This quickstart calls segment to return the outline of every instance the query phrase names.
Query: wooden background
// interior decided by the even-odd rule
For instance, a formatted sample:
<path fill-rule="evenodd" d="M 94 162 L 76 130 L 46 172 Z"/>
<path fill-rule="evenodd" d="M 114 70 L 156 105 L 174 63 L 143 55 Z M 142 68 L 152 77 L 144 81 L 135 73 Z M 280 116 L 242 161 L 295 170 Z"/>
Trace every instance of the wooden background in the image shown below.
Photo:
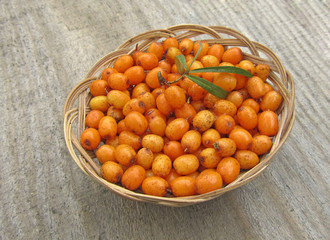
<path fill-rule="evenodd" d="M 0 149 L 0 239 L 330 239 L 329 178 L 329 102 L 330 86 L 329 82 L 330 42 L 330 4 L 329 0 L 291 1 L 282 0 L 242 1 L 237 0 L 199 1 L 178 0 L 100 1 L 89 0 L 75 1 L 52 0 L 0 0 Z M 81 81 L 92 65 L 100 58 L 134 35 L 147 31 L 184 23 L 225 26 L 238 30 L 252 40 L 261 43 L 274 51 L 293 75 L 296 86 L 296 121 L 290 136 L 269 167 L 256 179 L 244 186 L 206 203 L 182 208 L 172 208 L 130 201 L 111 193 L 88 178 L 73 161 L 65 145 L 63 132 L 62 111 L 66 97 L 72 88 Z"/>

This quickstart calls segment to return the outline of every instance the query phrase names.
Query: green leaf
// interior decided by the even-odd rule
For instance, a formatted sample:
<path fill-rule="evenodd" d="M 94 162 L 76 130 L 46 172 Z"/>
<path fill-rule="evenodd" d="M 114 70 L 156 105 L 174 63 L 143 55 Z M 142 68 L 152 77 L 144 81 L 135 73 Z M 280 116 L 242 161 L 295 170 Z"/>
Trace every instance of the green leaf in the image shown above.
<path fill-rule="evenodd" d="M 175 63 L 177 67 L 179 74 L 182 74 L 180 75 L 184 74 L 187 69 L 187 66 L 185 56 L 182 54 L 175 57 Z"/>
<path fill-rule="evenodd" d="M 245 76 L 250 78 L 251 77 L 253 76 L 250 72 L 240 68 L 232 66 L 220 66 L 216 67 L 209 67 L 194 69 L 189 71 L 189 73 L 193 73 L 210 72 L 220 72 L 233 73 Z"/>
<path fill-rule="evenodd" d="M 207 91 L 213 95 L 220 98 L 225 98 L 227 95 L 229 93 L 218 86 L 202 78 L 192 75 L 185 74 L 185 76 L 194 82 Z"/>

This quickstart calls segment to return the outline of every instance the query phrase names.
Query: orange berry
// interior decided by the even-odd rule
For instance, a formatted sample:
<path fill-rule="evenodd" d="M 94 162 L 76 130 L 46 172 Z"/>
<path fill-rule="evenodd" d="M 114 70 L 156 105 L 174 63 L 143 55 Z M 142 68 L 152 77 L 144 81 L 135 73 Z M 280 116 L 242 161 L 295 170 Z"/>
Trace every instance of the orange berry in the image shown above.
<path fill-rule="evenodd" d="M 215 118 L 212 112 L 208 110 L 203 110 L 199 112 L 198 112 L 193 119 L 192 124 L 195 130 L 197 130 L 201 132 L 203 132 L 209 129 L 213 124 L 215 120 Z"/>
<path fill-rule="evenodd" d="M 250 133 L 248 131 L 241 127 L 236 127 L 230 132 L 229 137 L 231 139 L 235 142 L 237 149 L 243 150 L 247 149 L 251 146 L 252 142 L 252 137 Z"/>
<path fill-rule="evenodd" d="M 148 110 L 156 107 L 156 102 L 154 96 L 149 92 L 143 92 L 145 93 L 141 93 L 137 98 L 138 100 L 142 101 L 145 106 L 145 110 L 147 111 Z"/>
<path fill-rule="evenodd" d="M 216 130 L 221 134 L 228 134 L 232 131 L 236 124 L 234 118 L 229 115 L 223 114 L 224 115 L 221 115 L 215 120 L 214 125 Z"/>
<path fill-rule="evenodd" d="M 196 41 L 194 44 L 193 48 L 193 52 L 194 56 L 196 55 L 200 47 L 200 43 L 202 44 L 202 48 L 198 56 L 197 55 L 197 60 L 201 60 L 202 57 L 206 55 L 209 49 L 209 43 L 204 40 L 200 40 L 202 41 Z"/>
<path fill-rule="evenodd" d="M 82 147 L 87 150 L 92 150 L 96 149 L 99 145 L 101 141 L 101 137 L 98 131 L 99 130 L 97 130 L 93 128 L 86 128 L 82 133 L 80 138 L 80 142 Z"/>
<path fill-rule="evenodd" d="M 118 144 L 125 144 L 131 146 L 136 152 L 141 146 L 141 141 L 142 141 L 140 136 L 133 133 L 129 131 L 125 130 L 121 132 L 118 137 Z"/>
<path fill-rule="evenodd" d="M 255 111 L 252 107 L 248 106 L 242 106 L 238 109 L 237 114 L 237 119 L 240 125 L 244 128 L 248 130 L 250 130 L 256 127 L 258 123 L 258 119 L 257 115 Z"/>
<path fill-rule="evenodd" d="M 222 60 L 223 62 L 227 62 L 231 63 L 235 65 L 239 63 L 242 60 L 243 56 L 241 49 L 237 47 L 233 47 L 228 49 L 223 53 Z"/>
<path fill-rule="evenodd" d="M 108 80 L 109 86 L 113 89 L 122 91 L 127 89 L 130 85 L 130 84 L 129 80 L 125 74 L 121 73 L 115 73 L 111 74 Z"/>
<path fill-rule="evenodd" d="M 115 137 L 117 134 L 117 123 L 115 119 L 113 117 L 109 116 L 105 116 L 100 120 L 98 130 L 102 139 L 109 139 Z"/>
<path fill-rule="evenodd" d="M 217 140 L 216 140 L 213 145 L 215 150 L 219 155 L 219 156 L 223 157 L 227 157 L 231 156 L 235 153 L 236 149 L 236 145 L 235 141 L 229 138 L 221 138 Z"/>
<path fill-rule="evenodd" d="M 138 96 L 146 92 L 150 92 L 150 89 L 148 85 L 144 82 L 138 84 L 133 88 L 132 93 L 132 98 L 138 98 Z"/>
<path fill-rule="evenodd" d="M 196 179 L 196 186 L 197 192 L 198 194 L 202 194 L 206 193 L 219 189 L 223 186 L 223 182 L 220 174 L 213 169 L 206 169 L 201 172 Z"/>
<path fill-rule="evenodd" d="M 207 93 L 207 91 L 197 84 L 196 83 L 192 83 L 190 87 L 189 86 L 187 93 L 188 91 L 188 94 L 191 98 L 194 102 L 195 101 L 202 100 L 205 96 Z"/>
<path fill-rule="evenodd" d="M 142 146 L 149 149 L 154 153 L 161 152 L 163 148 L 164 144 L 164 140 L 162 137 L 155 134 L 146 134 L 142 139 Z"/>
<path fill-rule="evenodd" d="M 207 92 L 203 99 L 204 106 L 207 108 L 212 109 L 214 106 L 217 100 L 218 101 L 219 99 L 221 98 L 219 98 L 208 92 L 208 94 Z"/>
<path fill-rule="evenodd" d="M 96 157 L 101 164 L 103 164 L 108 161 L 112 161 L 115 162 L 115 147 L 114 147 L 110 145 L 105 144 L 101 146 L 94 152 L 96 153 Z"/>
<path fill-rule="evenodd" d="M 101 75 L 101 79 L 105 80 L 107 81 L 109 77 L 112 73 L 117 73 L 118 71 L 116 69 L 109 67 L 107 68 L 106 68 L 102 71 Z"/>
<path fill-rule="evenodd" d="M 212 128 L 211 128 L 207 130 L 202 134 L 202 142 L 203 146 L 209 148 L 209 147 L 213 147 L 213 143 L 217 140 L 221 138 L 220 133 L 216 130 Z"/>
<path fill-rule="evenodd" d="M 217 153 L 215 149 L 213 148 L 205 148 L 200 152 L 199 157 L 200 164 L 206 168 L 216 168 L 221 158 Z"/>
<path fill-rule="evenodd" d="M 147 52 L 150 53 L 152 53 L 156 55 L 159 61 L 160 60 L 161 60 L 163 56 L 164 52 L 163 45 L 160 43 L 156 42 L 152 42 L 148 48 Z"/>
<path fill-rule="evenodd" d="M 207 53 L 208 55 L 212 55 L 216 57 L 219 61 L 221 61 L 224 51 L 224 47 L 222 45 L 218 44 L 214 44 L 210 46 Z"/>
<path fill-rule="evenodd" d="M 254 65 L 251 61 L 247 60 L 243 60 L 239 62 L 237 66 L 238 67 L 250 72 L 251 74 L 255 75 L 256 73 L 256 69 Z"/>
<path fill-rule="evenodd" d="M 231 91 L 235 89 L 237 83 L 237 79 L 236 78 L 233 74 L 229 73 L 222 73 L 222 72 L 214 75 L 213 80 L 213 84 L 214 84 L 227 91 Z"/>
<path fill-rule="evenodd" d="M 186 175 L 190 174 L 194 172 L 198 169 L 199 165 L 199 161 L 197 157 L 195 155 L 191 154 L 185 154 L 180 156 L 173 161 L 173 167 L 179 175 Z"/>
<path fill-rule="evenodd" d="M 166 155 L 164 154 L 160 154 L 154 158 L 152 165 L 152 170 L 155 176 L 163 177 L 163 178 L 167 176 L 170 172 L 172 168 L 172 162 L 170 158 Z"/>
<path fill-rule="evenodd" d="M 136 111 L 133 111 L 128 113 L 124 120 L 125 122 L 126 127 L 136 134 L 139 135 L 143 134 L 146 130 L 148 126 L 148 122 L 144 116 L 144 115 Z"/>
<path fill-rule="evenodd" d="M 222 159 L 221 159 L 218 165 L 217 166 L 216 170 L 221 176 L 225 184 L 228 184 L 234 181 L 238 176 L 240 172 L 240 165 L 236 158 L 231 157 L 227 157 Z"/>
<path fill-rule="evenodd" d="M 86 126 L 93 128 L 98 129 L 98 127 L 100 119 L 104 117 L 104 113 L 102 111 L 98 110 L 92 110 L 86 115 L 85 122 Z"/>
<path fill-rule="evenodd" d="M 272 145 L 272 141 L 271 138 L 265 135 L 256 135 L 258 136 L 254 136 L 253 139 L 251 146 L 249 149 L 250 150 L 254 152 L 258 155 L 261 155 L 267 153 L 270 149 Z"/>
<path fill-rule="evenodd" d="M 167 184 L 171 184 L 172 181 L 178 177 L 180 176 L 182 175 L 180 175 L 172 168 L 170 172 L 165 178 L 165 180 L 169 183 Z"/>
<path fill-rule="evenodd" d="M 158 65 L 158 67 L 159 67 L 165 71 L 166 73 L 170 73 L 171 71 L 171 67 L 172 67 L 170 63 L 169 63 L 165 60 L 161 61 L 160 61 Z"/>
<path fill-rule="evenodd" d="M 258 64 L 255 69 L 255 74 L 259 77 L 265 82 L 269 75 L 270 71 L 270 69 L 268 65 L 264 64 Z"/>
<path fill-rule="evenodd" d="M 90 93 L 94 96 L 106 96 L 107 94 L 110 90 L 110 88 L 107 81 L 105 80 L 97 79 L 92 82 L 89 88 L 90 89 Z"/>
<path fill-rule="evenodd" d="M 161 197 L 165 195 L 169 186 L 168 182 L 164 179 L 160 177 L 156 176 L 152 176 L 144 179 L 144 180 L 142 183 L 142 190 L 145 194 L 155 196 L 159 196 Z"/>
<path fill-rule="evenodd" d="M 158 66 L 158 58 L 155 54 L 146 52 L 148 53 L 143 53 L 138 56 L 136 60 L 136 65 L 140 66 L 145 70 L 150 70 Z"/>
<path fill-rule="evenodd" d="M 261 110 L 265 111 L 266 110 L 276 111 L 282 102 L 282 96 L 276 91 L 272 90 L 272 91 L 267 92 L 263 97 L 260 103 L 260 106 Z"/>
<path fill-rule="evenodd" d="M 178 108 L 174 109 L 174 113 L 177 118 L 182 118 L 186 119 L 189 123 L 191 123 L 196 114 L 196 111 L 192 105 L 186 102 L 185 102 L 183 106 L 180 108 Z"/>
<path fill-rule="evenodd" d="M 237 110 L 236 106 L 231 102 L 227 100 L 221 99 L 217 101 L 214 106 L 214 111 L 217 116 L 219 116 L 223 114 L 226 114 L 230 116 L 234 117 L 235 113 L 236 115 Z"/>
<path fill-rule="evenodd" d="M 122 114 L 125 116 L 128 115 L 129 112 L 136 111 L 141 113 L 142 115 L 145 112 L 146 108 L 146 106 L 144 102 L 136 98 L 132 98 L 134 99 L 130 99 L 124 106 L 122 110 Z"/>
<path fill-rule="evenodd" d="M 182 40 L 179 44 L 179 48 L 182 53 L 182 54 L 187 55 L 191 53 L 193 49 L 193 46 L 194 44 L 192 40 L 188 38 L 186 38 Z"/>
<path fill-rule="evenodd" d="M 170 157 L 171 160 L 173 161 L 178 157 L 184 154 L 184 152 L 181 143 L 177 141 L 169 141 L 164 144 L 163 153 Z"/>
<path fill-rule="evenodd" d="M 107 101 L 107 96 L 96 96 L 92 98 L 89 104 L 91 109 L 94 110 L 98 110 L 102 112 L 106 112 L 108 110 L 109 106 L 108 99 Z"/>
<path fill-rule="evenodd" d="M 177 40 L 178 39 L 176 39 L 172 37 L 168 37 L 170 38 L 166 38 L 163 43 L 163 45 L 164 51 L 168 49 L 170 47 L 174 47 L 179 48 L 179 44 Z"/>
<path fill-rule="evenodd" d="M 164 93 L 167 101 L 173 109 L 177 109 L 183 107 L 183 106 L 186 102 L 186 97 L 185 93 L 183 89 L 177 86 L 171 86 L 167 88 Z"/>
<path fill-rule="evenodd" d="M 101 174 L 104 179 L 112 183 L 115 183 L 120 182 L 121 179 L 123 175 L 123 170 L 121 166 L 117 163 L 110 161 L 106 161 L 101 167 Z"/>
<path fill-rule="evenodd" d="M 177 197 L 191 196 L 196 194 L 196 187 L 195 180 L 193 177 L 187 176 L 179 176 L 172 181 L 170 185 L 171 186 L 172 194 Z"/>
<path fill-rule="evenodd" d="M 251 98 L 247 98 L 249 99 L 244 100 L 242 104 L 242 106 L 248 106 L 252 108 L 253 108 L 256 113 L 259 113 L 260 107 L 258 102 Z"/>
<path fill-rule="evenodd" d="M 177 118 L 168 124 L 165 130 L 165 135 L 171 140 L 180 140 L 185 133 L 189 130 L 189 125 L 188 121 L 182 118 Z"/>
<path fill-rule="evenodd" d="M 219 61 L 218 58 L 212 55 L 204 55 L 201 59 L 201 63 L 202 63 L 204 67 L 214 67 L 219 65 Z"/>
<path fill-rule="evenodd" d="M 113 117 L 116 121 L 117 122 L 118 122 L 124 118 L 124 117 L 123 113 L 121 109 L 116 109 L 114 106 L 110 106 L 107 111 L 107 114 L 105 115 Z"/>
<path fill-rule="evenodd" d="M 278 117 L 275 112 L 268 110 L 266 110 L 259 114 L 258 119 L 258 123 L 257 125 L 261 135 L 274 136 L 277 134 L 279 126 L 278 119 Z"/>
<path fill-rule="evenodd" d="M 129 68 L 124 72 L 124 74 L 127 78 L 130 84 L 131 85 L 135 85 L 140 83 L 143 82 L 146 76 L 146 75 L 143 68 L 140 66 L 133 66 Z"/>
<path fill-rule="evenodd" d="M 166 127 L 166 123 L 164 119 L 163 118 L 159 116 L 155 116 L 155 117 L 148 120 L 148 125 L 150 132 L 159 136 L 164 136 Z"/>
<path fill-rule="evenodd" d="M 115 149 L 115 158 L 117 162 L 124 166 L 128 167 L 134 164 L 136 160 L 135 155 L 136 157 L 136 153 L 135 151 L 130 145 L 124 144 L 119 144 Z"/>
<path fill-rule="evenodd" d="M 156 100 L 156 105 L 158 109 L 162 114 L 166 116 L 170 116 L 172 114 L 173 110 L 173 109 L 167 100 L 165 96 L 165 93 L 163 93 L 159 95 Z"/>
<path fill-rule="evenodd" d="M 182 136 L 181 143 L 183 149 L 185 153 L 192 153 L 198 150 L 201 144 L 201 134 L 197 131 L 193 130 L 189 130 L 191 131 L 188 131 Z"/>
<path fill-rule="evenodd" d="M 119 73 L 123 73 L 129 68 L 133 66 L 134 62 L 132 56 L 128 55 L 122 55 L 124 56 L 120 56 L 115 62 L 113 68 L 117 70 Z M 111 73 L 110 77 L 112 75 Z"/>
<path fill-rule="evenodd" d="M 130 97 L 122 91 L 118 90 L 112 90 L 108 93 L 107 98 L 107 102 L 111 105 L 115 107 L 117 109 L 123 109 L 123 108 L 125 105 L 130 99 Z"/>
<path fill-rule="evenodd" d="M 241 168 L 241 169 L 245 169 L 247 170 L 252 168 L 258 164 L 259 162 L 259 158 L 257 154 L 251 151 L 247 150 L 238 150 L 235 155 L 235 157 L 239 163 Z"/>
<path fill-rule="evenodd" d="M 249 78 L 246 84 L 246 87 L 250 96 L 255 99 L 257 99 L 264 96 L 266 92 L 265 84 L 262 79 L 256 76 L 252 76 L 254 77 Z"/>
<path fill-rule="evenodd" d="M 146 169 L 146 170 L 151 168 L 154 159 L 154 155 L 153 153 L 150 149 L 146 148 L 142 148 L 137 152 L 136 157 L 136 164 L 140 165 L 141 166 Z"/>
<path fill-rule="evenodd" d="M 171 64 L 174 64 L 175 62 L 175 57 L 182 54 L 182 53 L 178 48 L 174 47 L 170 47 L 165 50 L 165 60 Z"/>
<path fill-rule="evenodd" d="M 162 77 L 166 80 L 167 78 L 167 74 L 163 69 L 159 67 L 156 67 L 147 73 L 145 81 L 149 87 L 153 89 L 161 87 L 160 83 L 159 82 L 158 76 L 158 72 L 161 72 Z"/>
<path fill-rule="evenodd" d="M 226 100 L 228 100 L 235 104 L 236 107 L 239 108 L 243 102 L 244 98 L 243 100 L 243 94 L 241 92 L 237 91 L 233 91 L 231 92 L 227 95 Z"/>
<path fill-rule="evenodd" d="M 158 116 L 162 118 L 164 121 L 165 123 L 166 121 L 167 120 L 165 115 L 162 113 L 156 108 L 152 108 L 148 110 L 147 110 L 144 115 L 145 115 L 146 118 L 148 122 L 152 119 Z"/>
<path fill-rule="evenodd" d="M 134 190 L 138 189 L 141 185 L 146 176 L 146 172 L 144 168 L 138 165 L 134 165 L 130 167 L 124 172 L 124 173 L 121 180 L 122 185 L 126 188 L 130 190 Z"/>

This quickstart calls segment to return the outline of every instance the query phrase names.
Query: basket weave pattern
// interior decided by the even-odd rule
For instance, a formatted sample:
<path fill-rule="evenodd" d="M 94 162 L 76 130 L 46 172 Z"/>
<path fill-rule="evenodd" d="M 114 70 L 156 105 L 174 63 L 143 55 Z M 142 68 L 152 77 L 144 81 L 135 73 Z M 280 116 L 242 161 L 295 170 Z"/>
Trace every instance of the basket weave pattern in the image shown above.
<path fill-rule="evenodd" d="M 138 35 L 128 40 L 119 46 L 115 51 L 111 52 L 99 60 L 89 71 L 84 80 L 77 85 L 70 93 L 67 98 L 63 111 L 65 140 L 69 151 L 74 160 L 84 173 L 113 192 L 123 197 L 133 200 L 147 202 L 176 207 L 185 206 L 207 201 L 219 196 L 224 193 L 239 187 L 255 178 L 266 169 L 273 159 L 275 155 L 286 140 L 292 128 L 295 115 L 294 102 L 295 96 L 294 87 L 294 83 L 290 74 L 284 67 L 282 63 L 274 53 L 266 47 L 256 42 L 252 42 L 246 37 L 235 30 L 219 26 L 212 26 L 208 27 L 199 25 L 177 25 L 162 29 L 149 31 Z M 279 130 L 277 135 L 273 139 L 273 145 L 269 153 L 261 157 L 258 165 L 247 171 L 241 172 L 238 178 L 233 182 L 218 190 L 205 194 L 186 197 L 158 197 L 146 195 L 138 192 L 128 190 L 118 185 L 110 183 L 103 179 L 100 175 L 100 166 L 93 152 L 86 151 L 80 144 L 80 136 L 85 128 L 85 117 L 89 110 L 89 102 L 92 96 L 89 92 L 89 87 L 92 81 L 99 78 L 103 69 L 111 66 L 118 57 L 126 54 L 130 54 L 134 51 L 137 43 L 141 51 L 146 50 L 152 41 L 160 41 L 168 37 L 175 37 L 179 41 L 185 38 L 198 39 L 206 40 L 210 45 L 216 43 L 221 44 L 225 47 L 241 46 L 243 53 L 243 58 L 257 64 L 263 63 L 269 65 L 271 72 L 267 82 L 274 86 L 283 97 L 283 103 L 277 111 L 279 115 Z"/>

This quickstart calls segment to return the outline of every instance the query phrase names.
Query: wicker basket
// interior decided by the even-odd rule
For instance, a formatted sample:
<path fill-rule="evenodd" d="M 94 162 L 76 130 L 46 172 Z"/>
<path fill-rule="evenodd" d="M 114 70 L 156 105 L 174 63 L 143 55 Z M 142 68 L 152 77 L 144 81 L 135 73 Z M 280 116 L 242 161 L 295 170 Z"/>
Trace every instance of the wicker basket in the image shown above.
<path fill-rule="evenodd" d="M 294 87 L 294 83 L 289 73 L 275 54 L 268 48 L 258 43 L 250 41 L 248 38 L 236 31 L 225 27 L 217 26 L 208 27 L 199 25 L 176 25 L 165 29 L 149 31 L 138 35 L 125 42 L 114 51 L 101 58 L 88 72 L 85 79 L 76 86 L 70 93 L 67 98 L 63 111 L 65 140 L 70 153 L 76 163 L 81 169 L 85 173 L 94 180 L 120 196 L 133 200 L 158 204 L 176 207 L 186 206 L 203 202 L 213 199 L 246 183 L 254 179 L 267 168 L 278 151 L 287 138 L 292 128 L 295 116 L 294 101 L 295 96 Z M 84 122 L 86 113 L 90 110 L 88 106 L 91 98 L 89 91 L 89 86 L 93 80 L 99 78 L 103 69 L 112 65 L 119 56 L 132 53 L 138 43 L 139 50 L 146 50 L 152 41 L 158 40 L 159 41 L 171 36 L 175 36 L 179 40 L 186 38 L 207 40 L 210 44 L 219 43 L 226 47 L 231 46 L 236 46 L 241 47 L 243 54 L 243 58 L 251 61 L 256 64 L 263 63 L 270 65 L 271 72 L 268 81 L 280 92 L 283 97 L 283 102 L 278 112 L 280 117 L 278 134 L 273 139 L 273 145 L 269 153 L 260 158 L 260 163 L 249 171 L 241 172 L 238 178 L 233 182 L 216 191 L 205 194 L 186 197 L 157 197 L 146 195 L 142 193 L 128 190 L 118 185 L 110 183 L 103 179 L 100 175 L 100 166 L 93 152 L 86 151 L 81 147 L 79 139 L 82 132 L 85 128 Z"/>

